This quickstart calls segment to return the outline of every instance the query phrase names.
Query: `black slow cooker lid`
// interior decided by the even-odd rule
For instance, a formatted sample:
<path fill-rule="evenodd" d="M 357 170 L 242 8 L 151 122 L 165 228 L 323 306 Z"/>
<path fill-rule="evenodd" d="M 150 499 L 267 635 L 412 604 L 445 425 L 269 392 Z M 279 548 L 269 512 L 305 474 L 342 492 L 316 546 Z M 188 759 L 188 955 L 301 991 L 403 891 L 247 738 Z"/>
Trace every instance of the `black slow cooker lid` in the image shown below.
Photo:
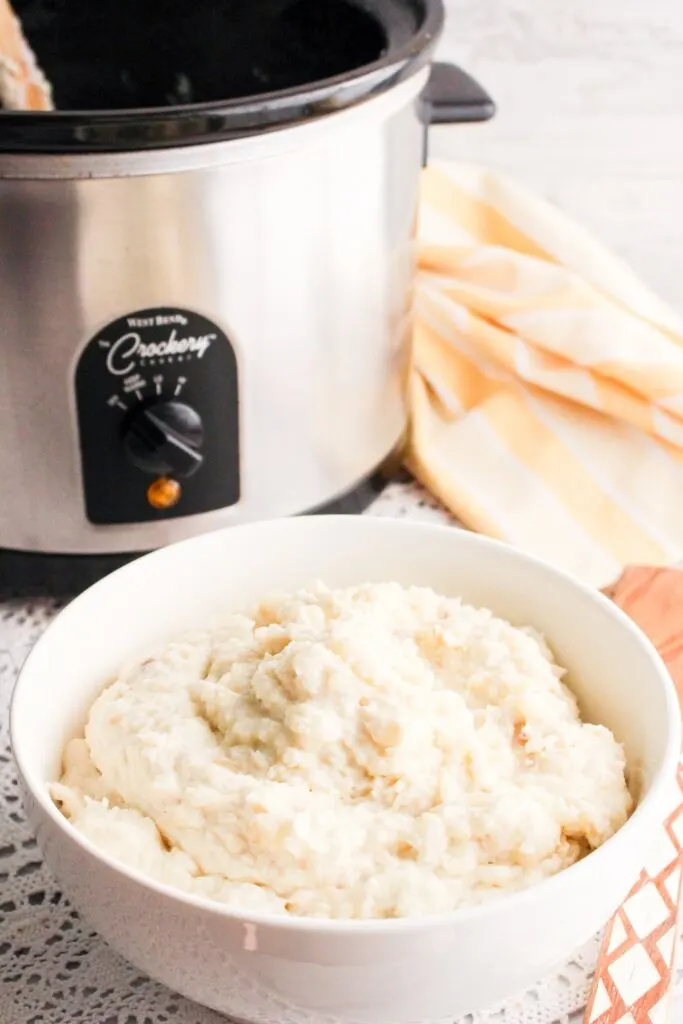
<path fill-rule="evenodd" d="M 14 6 L 43 69 L 52 84 L 57 111 L 46 113 L 0 111 L 0 151 L 60 152 L 154 148 L 233 138 L 295 123 L 350 106 L 399 82 L 428 59 L 443 16 L 441 0 L 94 0 L 15 0 Z"/>

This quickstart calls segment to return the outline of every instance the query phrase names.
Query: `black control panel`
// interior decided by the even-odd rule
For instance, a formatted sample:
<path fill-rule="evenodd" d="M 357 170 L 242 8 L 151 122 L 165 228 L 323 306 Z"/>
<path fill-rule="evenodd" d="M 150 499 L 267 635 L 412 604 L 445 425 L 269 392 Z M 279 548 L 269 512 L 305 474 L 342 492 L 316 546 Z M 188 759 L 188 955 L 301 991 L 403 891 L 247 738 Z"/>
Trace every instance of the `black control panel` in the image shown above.
<path fill-rule="evenodd" d="M 208 319 L 190 311 L 173 308 L 152 308 L 131 313 L 107 325 L 85 346 L 76 368 L 75 389 L 86 515 L 96 525 L 133 524 L 207 512 L 234 505 L 240 498 L 238 372 L 234 349 L 224 332 Z"/>

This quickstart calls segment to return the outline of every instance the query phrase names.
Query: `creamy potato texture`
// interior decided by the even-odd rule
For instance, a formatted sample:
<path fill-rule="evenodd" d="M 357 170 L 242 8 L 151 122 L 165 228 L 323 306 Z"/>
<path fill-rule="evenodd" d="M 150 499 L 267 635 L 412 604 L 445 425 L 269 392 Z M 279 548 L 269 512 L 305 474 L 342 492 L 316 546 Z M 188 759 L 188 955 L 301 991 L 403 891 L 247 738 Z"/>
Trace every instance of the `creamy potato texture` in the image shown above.
<path fill-rule="evenodd" d="M 575 700 L 542 637 L 432 590 L 385 583 L 333 591 L 322 585 L 265 600 L 253 613 L 228 615 L 220 629 L 189 633 L 125 668 L 90 708 L 84 735 L 67 745 L 62 778 L 51 794 L 74 826 L 104 852 L 160 882 L 240 909 L 329 918 L 387 918 L 443 912 L 526 887 L 567 867 L 613 834 L 631 811 L 623 750 L 606 728 L 581 722 Z"/>

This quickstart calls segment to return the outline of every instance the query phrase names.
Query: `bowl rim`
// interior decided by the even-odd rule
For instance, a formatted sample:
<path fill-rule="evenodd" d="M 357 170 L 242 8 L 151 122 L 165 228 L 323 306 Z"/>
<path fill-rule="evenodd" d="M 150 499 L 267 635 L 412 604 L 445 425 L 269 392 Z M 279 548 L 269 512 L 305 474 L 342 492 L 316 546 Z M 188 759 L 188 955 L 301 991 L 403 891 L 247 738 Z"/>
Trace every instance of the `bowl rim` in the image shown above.
<path fill-rule="evenodd" d="M 129 882 L 188 907 L 240 924 L 254 925 L 279 931 L 315 934 L 326 933 L 358 937 L 418 933 L 497 916 L 504 911 L 513 912 L 534 897 L 543 900 L 570 883 L 578 887 L 587 876 L 608 871 L 610 863 L 626 848 L 637 830 L 646 830 L 664 808 L 666 791 L 674 778 L 681 755 L 681 709 L 673 681 L 654 644 L 633 620 L 601 592 L 568 573 L 507 543 L 452 526 L 373 516 L 322 515 L 314 518 L 298 517 L 272 519 L 223 528 L 165 546 L 128 563 L 86 589 L 61 610 L 39 637 L 20 669 L 10 703 L 10 745 L 21 780 L 32 799 L 66 839 Z M 29 675 L 33 659 L 46 637 L 76 615 L 95 592 L 105 591 L 114 577 L 135 576 L 140 567 L 175 559 L 177 549 L 191 550 L 220 543 L 222 537 L 229 534 L 287 529 L 303 531 L 336 526 L 353 531 L 391 530 L 399 534 L 429 533 L 458 538 L 456 542 L 495 552 L 565 586 L 578 591 L 598 609 L 614 618 L 651 659 L 652 681 L 657 680 L 666 706 L 668 730 L 659 768 L 655 772 L 648 791 L 622 827 L 600 847 L 572 865 L 521 890 L 502 894 L 488 901 L 437 914 L 385 919 L 342 919 L 292 916 L 252 910 L 242 911 L 225 904 L 185 892 L 154 879 L 108 855 L 78 831 L 56 807 L 44 783 L 37 783 L 24 761 L 16 711 L 23 680 Z"/>

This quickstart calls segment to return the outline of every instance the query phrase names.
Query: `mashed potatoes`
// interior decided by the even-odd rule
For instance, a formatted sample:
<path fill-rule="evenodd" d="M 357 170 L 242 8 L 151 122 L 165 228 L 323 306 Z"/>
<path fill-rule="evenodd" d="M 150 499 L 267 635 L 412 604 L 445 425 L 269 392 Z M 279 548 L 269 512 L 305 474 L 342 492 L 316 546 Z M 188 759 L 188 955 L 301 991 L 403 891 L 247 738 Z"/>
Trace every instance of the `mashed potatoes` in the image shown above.
<path fill-rule="evenodd" d="M 386 583 L 333 591 L 322 585 L 266 600 L 251 614 L 232 614 L 220 629 L 186 635 L 125 669 L 91 706 L 84 735 L 67 745 L 62 782 L 53 787 L 53 797 L 73 824 L 101 850 L 163 883 L 243 909 L 332 918 L 382 918 L 443 912 L 527 886 L 566 867 L 611 836 L 625 821 L 631 809 L 622 750 L 606 727 L 581 723 L 574 699 L 542 637 L 430 590 Z"/>

